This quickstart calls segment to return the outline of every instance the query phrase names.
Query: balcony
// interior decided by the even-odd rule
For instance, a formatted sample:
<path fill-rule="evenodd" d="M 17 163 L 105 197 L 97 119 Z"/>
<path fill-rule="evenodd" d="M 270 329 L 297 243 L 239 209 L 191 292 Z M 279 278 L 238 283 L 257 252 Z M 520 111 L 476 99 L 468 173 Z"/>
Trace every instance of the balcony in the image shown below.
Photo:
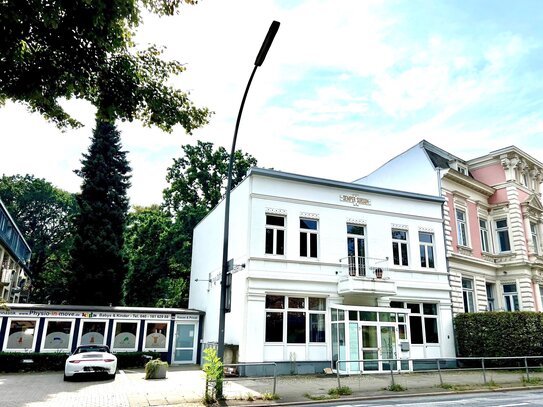
<path fill-rule="evenodd" d="M 388 259 L 383 259 L 364 257 L 351 256 L 340 259 L 341 269 L 338 273 L 338 293 L 342 295 L 365 294 L 372 295 L 376 297 L 396 295 L 397 291 L 395 282 L 390 279 L 388 265 Z"/>
<path fill-rule="evenodd" d="M 8 269 L 2 269 L 0 273 L 0 287 L 9 286 L 11 282 L 12 278 L 12 275 L 14 270 Z"/>

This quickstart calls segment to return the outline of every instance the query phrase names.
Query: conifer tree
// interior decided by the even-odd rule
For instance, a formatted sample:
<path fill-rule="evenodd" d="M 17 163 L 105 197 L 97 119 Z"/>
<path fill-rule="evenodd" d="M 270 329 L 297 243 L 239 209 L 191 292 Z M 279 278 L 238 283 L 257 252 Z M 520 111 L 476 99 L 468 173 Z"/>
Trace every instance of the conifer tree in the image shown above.
<path fill-rule="evenodd" d="M 75 221 L 76 233 L 72 252 L 71 283 L 72 303 L 86 305 L 118 305 L 120 301 L 122 282 L 126 273 L 126 263 L 123 257 L 123 238 L 129 204 L 127 193 L 130 183 L 130 168 L 125 152 L 121 150 L 120 135 L 114 125 L 105 121 L 97 120 L 96 126 L 88 153 L 83 155 L 82 168 L 76 172 L 83 179 L 81 193 L 77 196 L 80 212 Z"/>

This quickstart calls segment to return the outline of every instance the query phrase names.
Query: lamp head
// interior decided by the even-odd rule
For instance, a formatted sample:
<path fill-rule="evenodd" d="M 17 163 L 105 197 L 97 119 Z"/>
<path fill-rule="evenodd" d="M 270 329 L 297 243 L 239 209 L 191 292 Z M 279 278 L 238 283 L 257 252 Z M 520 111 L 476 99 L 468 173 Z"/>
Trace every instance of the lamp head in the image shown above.
<path fill-rule="evenodd" d="M 280 26 L 280 23 L 274 20 L 271 25 L 259 52 L 256 58 L 254 65 L 260 67 L 264 61 L 268 51 Z"/>

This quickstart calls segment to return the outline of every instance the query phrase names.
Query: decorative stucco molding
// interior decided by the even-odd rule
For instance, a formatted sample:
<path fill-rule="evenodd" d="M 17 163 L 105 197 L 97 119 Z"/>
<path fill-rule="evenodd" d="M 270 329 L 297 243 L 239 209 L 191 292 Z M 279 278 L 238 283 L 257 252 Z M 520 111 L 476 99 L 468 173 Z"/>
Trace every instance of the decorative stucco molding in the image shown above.
<path fill-rule="evenodd" d="M 347 223 L 350 224 L 365 225 L 363 226 L 367 225 L 367 220 L 363 219 L 347 218 Z"/>
<path fill-rule="evenodd" d="M 304 212 L 300 212 L 300 217 L 305 218 L 315 219 L 319 219 L 319 214 Z"/>
<path fill-rule="evenodd" d="M 285 209 L 273 208 L 266 208 L 265 212 L 269 214 L 287 215 L 287 211 Z"/>

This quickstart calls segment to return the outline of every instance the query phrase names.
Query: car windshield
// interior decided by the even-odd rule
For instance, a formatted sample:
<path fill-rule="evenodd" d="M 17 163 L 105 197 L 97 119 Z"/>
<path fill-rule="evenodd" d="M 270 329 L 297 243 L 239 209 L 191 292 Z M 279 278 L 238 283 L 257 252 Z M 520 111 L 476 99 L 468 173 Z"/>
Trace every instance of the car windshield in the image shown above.
<path fill-rule="evenodd" d="M 109 352 L 109 348 L 106 346 L 94 346 L 90 345 L 92 346 L 84 346 L 78 347 L 74 353 L 75 354 L 85 353 L 90 352 Z"/>

